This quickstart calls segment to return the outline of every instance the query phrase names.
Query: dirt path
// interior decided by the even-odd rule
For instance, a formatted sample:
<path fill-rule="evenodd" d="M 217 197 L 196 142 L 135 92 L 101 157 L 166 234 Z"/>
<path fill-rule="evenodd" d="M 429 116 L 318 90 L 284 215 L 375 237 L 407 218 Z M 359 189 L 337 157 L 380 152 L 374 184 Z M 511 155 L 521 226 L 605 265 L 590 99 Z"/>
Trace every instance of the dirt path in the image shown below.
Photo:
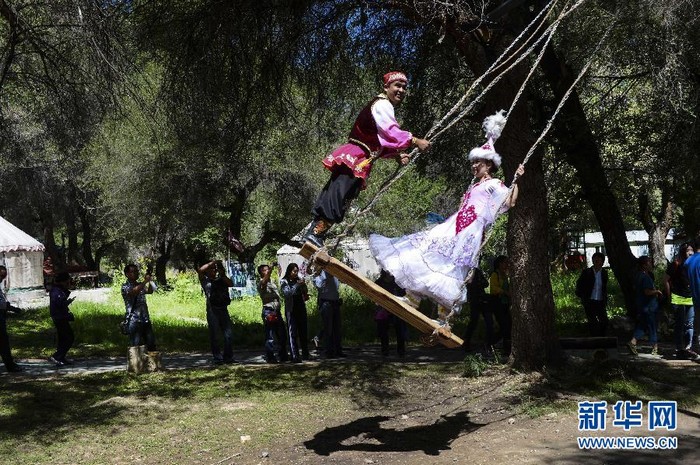
<path fill-rule="evenodd" d="M 612 415 L 608 414 L 607 429 L 595 436 L 678 437 L 678 449 L 672 450 L 639 451 L 579 450 L 577 437 L 592 434 L 579 432 L 576 401 L 590 400 L 581 395 L 557 393 L 553 400 L 567 400 L 571 406 L 532 418 L 523 412 L 528 399 L 543 394 L 530 389 L 538 383 L 540 375 L 512 373 L 507 367 L 499 367 L 478 378 L 469 380 L 457 375 L 422 380 L 418 383 L 410 376 L 398 377 L 391 386 L 391 396 L 377 405 L 358 403 L 357 408 L 320 418 L 305 432 L 290 430 L 289 434 L 266 449 L 233 443 L 226 445 L 235 452 L 204 463 L 247 465 L 355 465 L 378 464 L 388 465 L 503 464 L 575 464 L 588 465 L 607 464 L 658 465 L 700 464 L 700 413 L 678 409 L 678 430 L 649 432 L 643 427 L 628 433 L 611 425 Z M 44 360 L 19 360 L 28 371 L 19 375 L 2 375 L 9 385 L 30 380 L 125 369 L 125 358 L 79 360 L 74 366 L 57 369 Z M 406 363 L 453 364 L 464 359 L 460 351 L 418 347 L 410 349 L 406 359 L 392 358 L 383 362 L 399 365 Z M 382 361 L 376 346 L 348 349 L 349 358 L 305 363 L 305 367 L 362 363 L 372 364 Z M 166 370 L 212 367 L 209 354 L 164 354 Z M 237 351 L 235 355 L 245 367 L 263 366 L 264 362 L 258 351 Z M 636 362 L 673 365 L 681 369 L 700 370 L 700 365 L 688 362 L 636 358 Z M 189 464 L 193 456 L 183 457 Z M 246 431 L 246 424 L 238 425 Z"/>

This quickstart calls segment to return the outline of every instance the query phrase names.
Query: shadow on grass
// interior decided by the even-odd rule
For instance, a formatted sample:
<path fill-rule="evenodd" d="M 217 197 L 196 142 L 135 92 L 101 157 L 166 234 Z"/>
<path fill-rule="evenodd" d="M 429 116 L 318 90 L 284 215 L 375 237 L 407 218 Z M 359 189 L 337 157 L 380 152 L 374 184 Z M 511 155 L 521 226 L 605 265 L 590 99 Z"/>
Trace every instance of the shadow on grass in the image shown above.
<path fill-rule="evenodd" d="M 440 451 L 449 450 L 452 442 L 463 433 L 470 433 L 485 425 L 470 422 L 468 412 L 462 411 L 451 415 L 441 416 L 434 424 L 402 428 L 381 426 L 392 418 L 387 416 L 373 416 L 358 419 L 345 424 L 325 429 L 316 434 L 314 438 L 304 443 L 307 449 L 312 450 L 317 454 L 327 456 L 334 452 L 343 451 L 386 452 L 398 452 L 421 451 L 428 455 L 439 455 Z"/>
<path fill-rule="evenodd" d="M 78 313 L 71 326 L 75 334 L 75 342 L 69 353 L 69 357 L 114 356 L 125 356 L 128 342 L 127 337 L 119 332 L 119 324 L 123 318 L 123 313 L 93 312 L 95 313 Z M 46 309 L 40 309 L 8 320 L 8 331 L 13 354 L 18 358 L 29 358 L 46 357 L 54 351 L 56 346 L 55 328 Z M 208 328 L 203 321 L 170 319 L 154 319 L 154 329 L 157 344 L 160 350 L 173 353 L 192 352 L 208 352 L 210 348 Z M 262 350 L 264 335 L 262 322 L 238 322 L 233 325 L 233 338 L 235 347 L 258 347 Z"/>
<path fill-rule="evenodd" d="M 169 413 L 161 408 L 144 408 L 144 403 L 187 407 L 187 401 L 200 402 L 235 397 L 254 399 L 267 396 L 271 393 L 280 393 L 280 397 L 274 401 L 284 402 L 285 392 L 294 395 L 312 395 L 320 391 L 343 389 L 342 395 L 348 395 L 361 406 L 368 408 L 401 398 L 402 394 L 393 386 L 395 379 L 426 368 L 419 367 L 366 364 L 282 365 L 244 366 L 170 371 L 134 376 L 124 373 L 108 373 L 83 376 L 65 376 L 55 379 L 26 381 L 19 378 L 6 378 L 0 382 L 0 437 L 12 437 L 43 441 L 57 441 L 64 433 L 84 428 L 100 428 L 106 431 L 113 427 L 132 425 L 136 422 L 166 421 Z"/>

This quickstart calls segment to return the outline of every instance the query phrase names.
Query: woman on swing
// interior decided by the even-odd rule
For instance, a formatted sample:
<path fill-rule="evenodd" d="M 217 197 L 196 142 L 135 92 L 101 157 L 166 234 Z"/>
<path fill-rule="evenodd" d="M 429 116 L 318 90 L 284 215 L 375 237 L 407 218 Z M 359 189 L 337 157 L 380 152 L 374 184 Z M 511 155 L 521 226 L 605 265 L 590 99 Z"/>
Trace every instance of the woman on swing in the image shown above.
<path fill-rule="evenodd" d="M 494 141 L 499 137 L 506 120 L 501 111 L 485 119 L 483 126 L 488 140 L 482 147 L 473 148 L 468 156 L 475 181 L 464 194 L 459 210 L 442 223 L 427 230 L 396 238 L 389 238 L 375 234 L 370 235 L 370 249 L 381 268 L 392 274 L 399 286 L 403 287 L 412 300 L 427 298 L 439 304 L 444 318 L 445 313 L 458 313 L 468 298 L 465 283 L 470 270 L 478 266 L 479 252 L 484 232 L 495 220 L 497 216 L 515 205 L 518 194 L 517 184 L 511 190 L 493 176 L 501 164 L 501 157 L 494 149 Z M 524 166 L 520 165 L 516 171 L 517 177 L 524 175 Z"/>

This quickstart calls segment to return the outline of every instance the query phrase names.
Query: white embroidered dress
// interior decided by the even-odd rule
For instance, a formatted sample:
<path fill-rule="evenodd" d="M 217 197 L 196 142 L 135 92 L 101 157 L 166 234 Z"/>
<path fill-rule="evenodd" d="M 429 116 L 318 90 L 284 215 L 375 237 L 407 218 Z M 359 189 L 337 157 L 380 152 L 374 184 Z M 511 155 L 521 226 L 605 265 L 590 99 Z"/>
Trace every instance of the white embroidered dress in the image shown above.
<path fill-rule="evenodd" d="M 392 239 L 373 233 L 369 239 L 371 252 L 381 267 L 392 274 L 399 285 L 415 296 L 428 298 L 448 309 L 459 313 L 461 305 L 467 301 L 466 286 L 463 285 L 470 269 L 478 266 L 478 253 L 485 229 L 494 222 L 498 214 L 506 211 L 509 207 L 503 204 L 509 192 L 508 188 L 498 179 L 489 179 L 473 185 L 464 195 L 459 210 L 445 221 L 427 230 Z"/>

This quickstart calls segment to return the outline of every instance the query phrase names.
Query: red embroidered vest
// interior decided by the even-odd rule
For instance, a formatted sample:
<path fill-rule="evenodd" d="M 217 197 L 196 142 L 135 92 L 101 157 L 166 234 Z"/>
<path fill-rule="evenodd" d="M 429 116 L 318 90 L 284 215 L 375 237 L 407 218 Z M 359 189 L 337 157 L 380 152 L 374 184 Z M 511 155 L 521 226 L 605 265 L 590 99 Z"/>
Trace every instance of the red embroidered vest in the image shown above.
<path fill-rule="evenodd" d="M 358 140 L 366 145 L 373 152 L 380 150 L 381 146 L 378 136 L 378 131 L 375 120 L 372 116 L 371 109 L 373 104 L 382 97 L 375 97 L 362 109 L 358 115 L 350 132 L 349 138 Z"/>

